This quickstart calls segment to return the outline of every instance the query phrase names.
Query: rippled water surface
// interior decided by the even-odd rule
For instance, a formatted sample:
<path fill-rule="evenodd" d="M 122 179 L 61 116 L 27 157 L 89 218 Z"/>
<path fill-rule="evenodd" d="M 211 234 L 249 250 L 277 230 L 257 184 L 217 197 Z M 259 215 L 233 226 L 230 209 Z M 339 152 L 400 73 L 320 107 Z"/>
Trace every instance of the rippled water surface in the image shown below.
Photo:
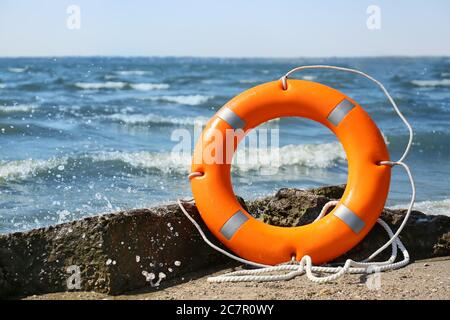
<path fill-rule="evenodd" d="M 449 214 L 450 180 L 450 58 L 299 59 L 293 60 L 162 58 L 22 58 L 0 60 L 0 233 L 23 230 L 115 210 L 154 205 L 191 195 L 186 176 L 189 169 L 189 154 L 182 163 L 169 156 L 177 141 L 171 138 L 175 129 L 186 129 L 192 132 L 195 121 L 204 122 L 229 99 L 252 86 L 278 78 L 296 65 L 323 63 L 358 68 L 371 74 L 386 85 L 416 130 L 415 142 L 408 160 L 417 179 L 419 208 L 429 213 Z M 271 193 L 282 187 L 307 187 L 346 182 L 347 173 L 345 155 L 336 139 L 328 130 L 310 121 L 288 118 L 266 124 L 268 128 L 280 128 L 280 162 L 282 166 L 275 175 L 262 175 L 258 164 L 236 164 L 232 176 L 236 193 L 248 199 Z M 359 102 L 376 121 L 386 138 L 392 159 L 399 157 L 407 140 L 407 131 L 391 109 L 381 92 L 365 79 L 329 71 L 308 71 L 298 75 L 299 78 L 321 82 L 339 89 Z M 389 205 L 403 205 L 409 200 L 409 184 L 400 169 L 395 169 Z"/>

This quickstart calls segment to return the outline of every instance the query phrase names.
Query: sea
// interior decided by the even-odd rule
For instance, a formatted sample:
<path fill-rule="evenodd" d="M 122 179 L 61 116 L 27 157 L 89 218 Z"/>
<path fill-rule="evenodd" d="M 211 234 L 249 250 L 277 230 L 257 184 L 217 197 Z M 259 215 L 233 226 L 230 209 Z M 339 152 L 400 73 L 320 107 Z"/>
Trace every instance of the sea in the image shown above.
<path fill-rule="evenodd" d="M 370 74 L 384 84 L 414 128 L 414 143 L 407 159 L 416 180 L 417 200 L 415 208 L 431 215 L 439 214 L 450 215 L 450 57 L 295 58 L 290 59 L 155 57 L 50 57 L 46 58 L 0 58 L 0 233 L 9 233 L 47 226 L 89 216 L 134 208 L 150 207 L 192 197 L 188 178 L 191 153 L 186 151 L 182 157 L 174 159 L 173 150 L 179 143 L 180 132 L 194 134 L 195 126 L 205 122 L 232 97 L 256 85 L 278 79 L 289 70 L 299 65 L 326 64 L 359 69 Z M 345 183 L 347 178 L 347 162 L 341 145 L 328 129 L 312 121 L 298 118 L 283 118 L 269 123 L 266 127 L 279 131 L 278 152 L 279 169 L 273 174 L 262 174 L 265 165 L 257 162 L 235 163 L 232 170 L 232 180 L 235 193 L 248 200 L 272 194 L 282 187 L 306 188 Z M 296 78 L 323 83 L 340 90 L 354 99 L 368 112 L 383 133 L 393 160 L 401 156 L 408 139 L 408 132 L 380 90 L 372 83 L 361 77 L 329 70 L 308 70 L 297 74 Z M 411 188 L 405 172 L 397 167 L 393 169 L 391 189 L 387 206 L 401 208 L 409 203 Z M 194 146 L 195 136 L 190 143 Z"/>

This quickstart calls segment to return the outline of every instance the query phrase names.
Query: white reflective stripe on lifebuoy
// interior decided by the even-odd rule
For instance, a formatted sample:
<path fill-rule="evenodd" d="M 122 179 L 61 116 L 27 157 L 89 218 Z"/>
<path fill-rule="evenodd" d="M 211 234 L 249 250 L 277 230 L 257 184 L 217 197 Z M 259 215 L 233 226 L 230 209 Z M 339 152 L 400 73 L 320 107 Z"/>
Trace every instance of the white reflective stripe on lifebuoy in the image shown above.
<path fill-rule="evenodd" d="M 217 112 L 217 116 L 228 123 L 229 125 L 235 129 L 243 129 L 245 126 L 245 121 L 240 118 L 235 112 L 230 109 L 225 107 L 226 108 L 223 108 Z"/>
<path fill-rule="evenodd" d="M 355 106 L 353 103 L 346 99 L 344 99 L 331 111 L 327 118 L 327 120 L 333 124 L 334 126 L 338 126 L 339 124 L 343 119 Z"/>
<path fill-rule="evenodd" d="M 236 232 L 249 218 L 243 213 L 239 210 L 233 216 L 229 218 L 225 224 L 221 227 L 220 233 L 229 241 Z"/>
<path fill-rule="evenodd" d="M 335 209 L 334 215 L 340 219 L 345 223 L 357 234 L 364 228 L 365 224 L 365 222 L 351 210 L 345 206 L 346 205 L 340 204 L 336 210 Z"/>

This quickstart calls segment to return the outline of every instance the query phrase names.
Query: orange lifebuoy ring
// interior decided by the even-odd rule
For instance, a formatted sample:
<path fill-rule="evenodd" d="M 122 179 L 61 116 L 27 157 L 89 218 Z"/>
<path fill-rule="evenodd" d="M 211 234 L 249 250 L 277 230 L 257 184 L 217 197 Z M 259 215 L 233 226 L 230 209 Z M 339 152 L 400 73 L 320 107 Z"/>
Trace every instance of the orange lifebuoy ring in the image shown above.
<path fill-rule="evenodd" d="M 315 82 L 299 80 L 289 80 L 289 86 L 285 89 L 280 81 L 269 82 L 247 90 L 226 103 L 207 124 L 195 149 L 192 171 L 203 173 L 191 178 L 191 185 L 195 201 L 202 218 L 212 233 L 229 249 L 245 259 L 259 263 L 273 265 L 288 261 L 293 257 L 297 260 L 308 254 L 314 263 L 318 264 L 327 262 L 345 253 L 361 241 L 374 225 L 384 206 L 390 186 L 391 167 L 378 164 L 389 159 L 389 154 L 383 138 L 378 128 L 365 111 L 353 100 L 337 90 Z M 269 225 L 252 217 L 237 201 L 232 188 L 230 173 L 231 161 L 227 159 L 221 163 L 212 163 L 205 158 L 204 151 L 208 144 L 215 143 L 212 131 L 222 132 L 225 136 L 227 130 L 242 129 L 246 132 L 269 120 L 276 118 L 293 116 L 307 118 L 323 124 L 333 132 L 342 144 L 348 160 L 348 176 L 347 185 L 342 198 L 332 212 L 316 222 L 303 226 L 287 228 Z M 239 141 L 234 141 L 232 153 L 236 150 Z M 225 139 L 223 139 L 223 150 L 227 148 Z"/>

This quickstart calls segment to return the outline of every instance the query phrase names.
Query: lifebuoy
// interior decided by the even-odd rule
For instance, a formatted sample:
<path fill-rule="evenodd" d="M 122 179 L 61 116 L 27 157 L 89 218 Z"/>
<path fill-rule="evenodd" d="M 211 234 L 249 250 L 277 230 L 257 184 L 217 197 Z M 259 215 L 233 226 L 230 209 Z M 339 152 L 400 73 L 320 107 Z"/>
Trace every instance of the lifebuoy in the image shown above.
<path fill-rule="evenodd" d="M 380 131 L 364 109 L 353 100 L 337 90 L 315 82 L 300 80 L 290 80 L 286 89 L 281 81 L 269 82 L 250 89 L 235 97 L 223 106 L 207 123 L 197 144 L 193 156 L 192 171 L 200 173 L 191 177 L 191 186 L 195 201 L 201 216 L 210 231 L 229 249 L 245 259 L 259 263 L 273 265 L 289 261 L 293 258 L 300 260 L 304 255 L 309 255 L 314 263 L 318 264 L 328 262 L 345 253 L 361 241 L 374 225 L 384 206 L 388 194 L 392 167 L 378 164 L 389 159 L 389 153 Z M 306 118 L 319 122 L 331 130 L 343 145 L 348 161 L 348 176 L 347 185 L 342 198 L 332 212 L 316 222 L 303 226 L 287 228 L 269 225 L 252 217 L 238 202 L 233 191 L 230 174 L 231 160 L 225 153 L 218 157 L 226 157 L 222 163 L 212 162 L 205 158 L 205 149 L 212 143 L 217 143 L 212 132 L 221 132 L 225 137 L 227 130 L 241 129 L 247 132 L 261 124 L 275 118 L 293 116 Z M 232 154 L 236 149 L 240 138 L 233 142 Z M 225 139 L 223 139 L 223 151 L 227 148 Z"/>

